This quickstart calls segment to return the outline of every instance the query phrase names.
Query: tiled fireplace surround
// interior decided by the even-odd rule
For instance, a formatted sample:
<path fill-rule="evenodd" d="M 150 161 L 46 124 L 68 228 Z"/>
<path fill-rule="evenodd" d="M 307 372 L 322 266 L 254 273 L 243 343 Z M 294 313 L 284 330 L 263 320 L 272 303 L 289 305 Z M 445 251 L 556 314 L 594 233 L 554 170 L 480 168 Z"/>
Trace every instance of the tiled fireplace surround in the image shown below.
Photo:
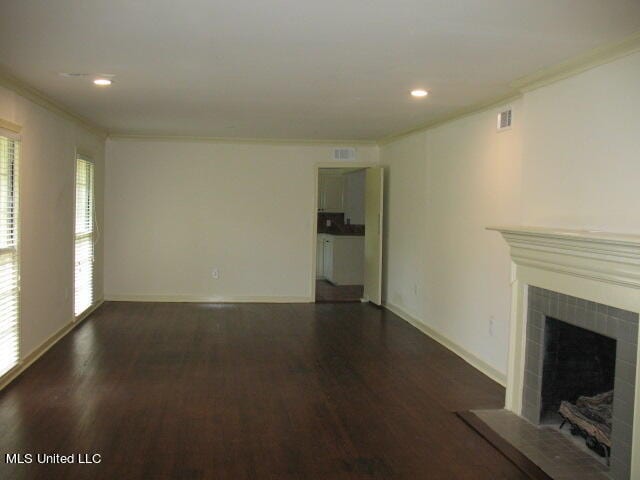
<path fill-rule="evenodd" d="M 640 235 L 516 226 L 488 228 L 500 232 L 510 247 L 512 301 L 506 386 L 505 410 L 525 418 L 533 423 L 539 423 L 543 346 L 547 317 L 616 339 L 616 360 L 614 386 L 613 438 L 610 477 L 616 480 L 640 479 L 640 395 L 634 395 L 640 382 L 640 369 L 636 368 L 638 353 L 638 314 L 640 310 Z"/>
<path fill-rule="evenodd" d="M 614 402 L 612 426 L 612 442 L 610 476 L 616 480 L 625 480 L 630 478 L 631 448 L 634 410 L 638 328 L 638 314 L 628 311 L 529 285 L 528 292 L 528 302 L 523 400 L 522 405 L 522 416 L 534 424 L 540 424 L 542 378 L 546 317 L 553 318 L 616 340 L 616 360 L 614 390 Z"/>

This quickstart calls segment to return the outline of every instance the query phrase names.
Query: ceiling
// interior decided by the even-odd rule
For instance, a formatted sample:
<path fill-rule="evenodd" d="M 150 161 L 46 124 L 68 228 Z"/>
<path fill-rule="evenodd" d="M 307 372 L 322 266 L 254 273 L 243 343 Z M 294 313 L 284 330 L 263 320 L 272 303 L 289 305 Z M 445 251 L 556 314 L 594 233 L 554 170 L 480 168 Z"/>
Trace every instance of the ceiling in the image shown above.
<path fill-rule="evenodd" d="M 616 41 L 640 30 L 640 0 L 128 0 L 10 0 L 3 2 L 0 20 L 0 66 L 77 114 L 87 118 L 111 132 L 133 134 L 302 139 L 377 139 L 430 122 L 470 105 L 509 93 L 511 81 L 606 43 Z M 63 78 L 59 72 L 115 73 L 115 83 L 106 89 L 93 86 L 89 78 Z M 410 89 L 423 86 L 431 94 L 420 101 L 409 96 Z"/>

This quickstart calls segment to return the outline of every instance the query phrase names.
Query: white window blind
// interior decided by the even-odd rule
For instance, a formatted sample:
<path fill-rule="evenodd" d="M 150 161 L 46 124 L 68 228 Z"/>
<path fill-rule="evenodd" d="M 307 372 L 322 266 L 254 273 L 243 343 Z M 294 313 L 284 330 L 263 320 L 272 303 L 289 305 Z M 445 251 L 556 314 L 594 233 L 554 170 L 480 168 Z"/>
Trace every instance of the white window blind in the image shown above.
<path fill-rule="evenodd" d="M 94 207 L 94 163 L 78 156 L 76 170 L 76 200 L 75 223 L 75 256 L 74 311 L 76 318 L 93 304 L 94 253 L 95 226 Z"/>
<path fill-rule="evenodd" d="M 18 245 L 18 170 L 19 140 L 0 134 L 0 377 L 17 365 L 19 357 L 19 276 Z"/>

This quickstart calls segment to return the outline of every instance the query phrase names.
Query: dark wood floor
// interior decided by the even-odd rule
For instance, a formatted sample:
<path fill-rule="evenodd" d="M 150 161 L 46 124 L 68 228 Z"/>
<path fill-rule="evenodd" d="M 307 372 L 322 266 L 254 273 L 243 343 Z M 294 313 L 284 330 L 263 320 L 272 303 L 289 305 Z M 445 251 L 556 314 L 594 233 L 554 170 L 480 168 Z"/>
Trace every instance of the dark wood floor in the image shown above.
<path fill-rule="evenodd" d="M 501 407 L 504 390 L 393 314 L 365 304 L 269 304 L 221 305 L 129 303 L 108 303 L 55 346 L 0 395 L 0 478 L 5 479 L 364 479 L 524 479 L 523 474 L 455 415 L 455 410 Z M 99 453 L 103 457 L 100 465 L 7 465 L 3 456 L 7 453 Z"/>
<path fill-rule="evenodd" d="M 316 302 L 323 303 L 352 302 L 358 302 L 362 300 L 364 288 L 363 285 L 334 285 L 325 280 L 316 280 Z"/>

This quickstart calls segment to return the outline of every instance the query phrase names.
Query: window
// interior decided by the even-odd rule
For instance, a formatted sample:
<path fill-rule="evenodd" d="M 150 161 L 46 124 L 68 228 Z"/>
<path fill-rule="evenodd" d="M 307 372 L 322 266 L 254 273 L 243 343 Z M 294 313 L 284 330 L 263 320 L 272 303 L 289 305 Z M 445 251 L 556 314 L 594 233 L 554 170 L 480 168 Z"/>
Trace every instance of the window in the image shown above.
<path fill-rule="evenodd" d="M 18 171 L 19 141 L 11 136 L 5 136 L 0 130 L 0 377 L 17 365 L 19 357 L 19 276 L 18 243 Z"/>
<path fill-rule="evenodd" d="M 94 164 L 85 158 L 78 156 L 76 168 L 76 196 L 75 219 L 75 237 L 74 313 L 77 318 L 93 304 L 94 251 L 95 224 L 94 207 Z"/>

